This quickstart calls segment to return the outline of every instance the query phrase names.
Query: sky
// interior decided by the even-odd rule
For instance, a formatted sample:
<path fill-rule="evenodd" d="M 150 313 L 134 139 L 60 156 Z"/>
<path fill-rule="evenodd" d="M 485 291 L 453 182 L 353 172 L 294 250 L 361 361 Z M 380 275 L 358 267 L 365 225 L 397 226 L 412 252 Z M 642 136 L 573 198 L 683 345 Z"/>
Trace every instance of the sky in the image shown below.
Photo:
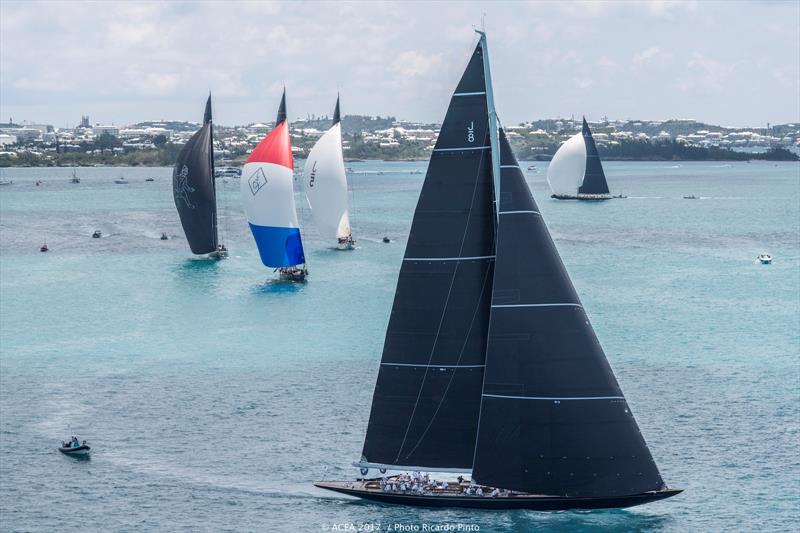
<path fill-rule="evenodd" d="M 286 86 L 289 119 L 332 114 L 337 90 L 341 93 L 343 114 L 390 115 L 402 120 L 440 122 L 477 39 L 472 28 L 480 25 L 484 12 L 498 115 L 506 125 L 534 119 L 587 115 L 588 120 L 689 118 L 726 126 L 759 126 L 800 121 L 800 0 L 681 1 L 387 2 L 215 2 L 110 2 L 48 2 L 0 0 L 0 119 L 73 126 L 87 113 L 93 123 L 122 125 L 147 120 L 201 120 L 207 91 L 213 92 L 215 121 L 227 125 L 274 121 L 282 87 Z"/>

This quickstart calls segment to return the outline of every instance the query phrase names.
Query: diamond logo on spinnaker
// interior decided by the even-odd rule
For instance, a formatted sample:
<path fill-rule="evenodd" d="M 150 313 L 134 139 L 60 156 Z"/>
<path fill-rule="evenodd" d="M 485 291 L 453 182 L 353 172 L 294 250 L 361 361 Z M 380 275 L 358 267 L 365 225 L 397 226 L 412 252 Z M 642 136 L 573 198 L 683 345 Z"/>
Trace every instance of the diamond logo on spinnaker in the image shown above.
<path fill-rule="evenodd" d="M 261 188 L 266 185 L 268 181 L 262 167 L 259 167 L 248 179 L 249 186 L 252 194 L 256 195 Z"/>

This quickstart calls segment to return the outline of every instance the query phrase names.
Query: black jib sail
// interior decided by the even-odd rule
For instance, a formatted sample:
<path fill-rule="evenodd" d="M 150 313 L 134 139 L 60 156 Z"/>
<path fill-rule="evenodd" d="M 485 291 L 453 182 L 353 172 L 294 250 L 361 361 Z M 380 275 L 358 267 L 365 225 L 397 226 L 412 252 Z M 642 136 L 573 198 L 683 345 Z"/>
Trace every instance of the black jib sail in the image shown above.
<path fill-rule="evenodd" d="M 284 87 L 276 119 L 275 126 L 276 127 L 287 119 L 286 108 L 286 92 Z"/>
<path fill-rule="evenodd" d="M 609 194 L 609 189 L 596 146 L 587 122 L 584 116 L 582 126 L 582 134 L 586 148 L 586 165 L 584 177 L 582 185 L 578 189 L 578 194 Z"/>
<path fill-rule="evenodd" d="M 473 471 L 474 479 L 481 483 L 536 494 L 591 497 L 628 495 L 663 489 L 664 484 L 585 313 L 504 134 L 500 135 L 502 172 L 497 255 L 480 424 Z"/>
<path fill-rule="evenodd" d="M 217 226 L 216 197 L 214 178 L 212 117 L 211 116 L 211 98 L 210 94 L 206 104 L 204 123 L 200 130 L 193 135 L 180 152 L 173 173 L 173 191 L 174 199 L 186 237 L 194 254 L 204 254 L 216 251 L 218 243 Z"/>
<path fill-rule="evenodd" d="M 333 116 L 333 120 L 332 124 L 334 125 L 340 122 L 341 121 L 340 112 L 340 99 L 338 93 L 337 95 L 337 99 L 335 108 Z"/>
<path fill-rule="evenodd" d="M 388 327 L 363 450 L 362 465 L 382 465 L 434 470 L 458 469 L 467 470 L 472 466 L 484 365 L 493 271 L 495 220 L 487 107 L 482 46 L 478 44 L 452 98 L 432 155 L 415 213 L 398 281 L 395 298 Z"/>

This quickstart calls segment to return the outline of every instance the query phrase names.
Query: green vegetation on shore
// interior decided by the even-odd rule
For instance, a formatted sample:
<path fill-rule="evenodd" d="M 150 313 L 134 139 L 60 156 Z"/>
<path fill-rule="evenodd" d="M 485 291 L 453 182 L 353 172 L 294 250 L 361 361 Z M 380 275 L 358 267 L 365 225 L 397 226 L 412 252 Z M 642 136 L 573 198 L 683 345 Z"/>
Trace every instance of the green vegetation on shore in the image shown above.
<path fill-rule="evenodd" d="M 740 152 L 714 147 L 707 148 L 687 145 L 674 141 L 650 141 L 628 140 L 613 145 L 599 146 L 600 157 L 605 160 L 652 161 L 744 161 L 748 160 L 799 161 L 798 155 L 782 147 L 774 147 L 763 153 Z M 121 151 L 114 145 L 83 152 L 54 153 L 21 152 L 14 156 L 0 153 L 0 167 L 77 166 L 173 166 L 182 145 L 164 142 L 151 149 L 127 151 Z M 360 134 L 349 136 L 349 148 L 344 154 L 348 160 L 426 160 L 431 156 L 427 141 L 398 140 L 398 146 L 382 147 L 378 144 L 363 142 Z M 557 144 L 531 143 L 514 139 L 512 144 L 520 160 L 549 160 L 558 148 Z M 304 139 L 297 143 L 301 150 L 295 157 L 303 158 L 316 139 Z M 246 157 L 246 153 L 232 153 L 229 164 L 242 164 Z"/>

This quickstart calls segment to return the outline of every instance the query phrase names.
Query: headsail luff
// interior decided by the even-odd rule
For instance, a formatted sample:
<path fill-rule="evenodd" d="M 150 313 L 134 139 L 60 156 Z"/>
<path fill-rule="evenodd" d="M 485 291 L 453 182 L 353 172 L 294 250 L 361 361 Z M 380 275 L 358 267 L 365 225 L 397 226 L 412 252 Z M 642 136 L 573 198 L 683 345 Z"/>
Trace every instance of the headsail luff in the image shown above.
<path fill-rule="evenodd" d="M 273 268 L 294 266 L 304 264 L 305 259 L 294 200 L 293 179 L 293 160 L 285 108 L 285 91 L 284 91 L 275 128 L 261 141 L 249 156 L 242 170 L 241 183 L 241 196 L 246 216 L 263 264 Z"/>
<path fill-rule="evenodd" d="M 362 457 L 363 463 L 417 467 L 432 470 L 457 468 L 468 470 L 472 465 L 484 364 L 494 255 L 495 220 L 489 132 L 482 47 L 479 42 L 452 98 L 432 155 L 415 213 L 399 277 L 379 370 Z"/>
<path fill-rule="evenodd" d="M 209 95 L 206 105 L 203 126 L 188 141 L 179 154 L 173 172 L 173 194 L 176 207 L 191 250 L 196 254 L 204 254 L 216 251 L 218 243 L 216 193 L 214 179 L 213 152 L 213 126 L 211 114 L 211 96 Z"/>
<path fill-rule="evenodd" d="M 577 295 L 504 134 L 500 133 L 502 172 L 497 251 L 482 406 L 472 477 L 480 483 L 531 493 L 564 496 L 606 496 L 635 494 L 662 489 L 664 484 Z"/>
<path fill-rule="evenodd" d="M 304 169 L 304 187 L 312 212 L 314 222 L 324 237 L 330 239 L 343 239 L 351 236 L 351 230 L 348 209 L 348 195 L 347 182 L 343 157 L 341 135 L 341 124 L 338 119 L 339 111 L 339 100 L 337 96 L 333 125 L 317 142 L 309 153 Z"/>
<path fill-rule="evenodd" d="M 586 119 L 583 116 L 582 127 L 582 136 L 586 146 L 586 163 L 584 176 L 582 184 L 577 191 L 581 194 L 609 194 L 609 189 L 597 149 Z"/>

